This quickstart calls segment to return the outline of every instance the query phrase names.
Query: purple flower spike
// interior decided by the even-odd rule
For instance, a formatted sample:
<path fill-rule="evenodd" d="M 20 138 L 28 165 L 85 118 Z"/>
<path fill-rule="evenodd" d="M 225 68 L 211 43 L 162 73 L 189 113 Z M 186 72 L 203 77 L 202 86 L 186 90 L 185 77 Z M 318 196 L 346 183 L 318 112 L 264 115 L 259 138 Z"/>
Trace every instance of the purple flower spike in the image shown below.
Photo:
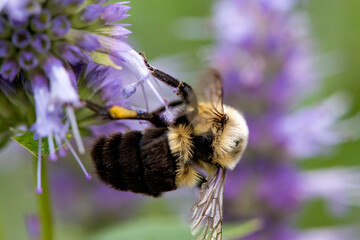
<path fill-rule="evenodd" d="M 9 57 L 13 51 L 14 50 L 10 42 L 5 40 L 0 40 L 0 57 Z"/>
<path fill-rule="evenodd" d="M 45 29 L 50 26 L 51 18 L 51 14 L 49 10 L 45 9 L 39 14 L 34 16 L 31 20 L 31 25 L 32 29 L 36 31 L 40 31 Z"/>
<path fill-rule="evenodd" d="M 44 34 L 38 34 L 34 36 L 33 39 L 32 45 L 35 50 L 40 53 L 42 53 L 47 52 L 50 48 L 50 44 L 51 44 L 50 40 L 48 36 Z"/>
<path fill-rule="evenodd" d="M 123 4 L 126 4 L 130 2 L 119 2 L 121 3 L 116 3 L 105 6 L 102 14 L 102 18 L 105 23 L 111 23 L 125 18 L 129 16 L 129 15 L 125 13 L 132 8 Z"/>
<path fill-rule="evenodd" d="M 92 5 L 89 5 L 82 11 L 81 16 L 81 20 L 89 23 L 95 20 L 100 17 L 101 14 L 103 10 L 103 7 L 99 5 L 95 4 L 90 4 Z"/>
<path fill-rule="evenodd" d="M 51 30 L 54 35 L 58 37 L 62 37 L 62 36 L 66 35 L 71 27 L 71 23 L 70 22 L 66 16 L 60 15 L 53 19 L 52 26 L 51 25 Z"/>
<path fill-rule="evenodd" d="M 23 48 L 29 45 L 31 41 L 31 35 L 29 31 L 25 30 L 21 29 L 23 30 L 17 30 L 13 33 L 12 38 L 12 42 L 16 47 Z"/>
<path fill-rule="evenodd" d="M 1 75 L 4 79 L 8 79 L 9 81 L 13 81 L 15 77 L 18 73 L 20 69 L 16 61 L 12 59 L 7 59 L 3 64 L 1 68 Z"/>
<path fill-rule="evenodd" d="M 38 60 L 33 52 L 29 51 L 22 51 L 19 56 L 19 61 L 21 68 L 26 69 L 24 70 L 29 70 L 37 66 L 38 64 Z"/>

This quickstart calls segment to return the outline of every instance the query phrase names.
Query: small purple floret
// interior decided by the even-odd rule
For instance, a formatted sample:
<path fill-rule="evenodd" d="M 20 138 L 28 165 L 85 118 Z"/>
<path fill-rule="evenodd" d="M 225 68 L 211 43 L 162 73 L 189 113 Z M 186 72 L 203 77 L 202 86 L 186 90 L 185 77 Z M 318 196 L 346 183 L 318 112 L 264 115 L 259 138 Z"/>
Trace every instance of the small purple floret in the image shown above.
<path fill-rule="evenodd" d="M 102 14 L 102 18 L 105 22 L 106 23 L 111 23 L 125 18 L 129 16 L 129 15 L 125 13 L 132 8 L 123 4 L 126 4 L 130 2 L 119 2 L 121 3 L 116 3 L 105 6 Z"/>
<path fill-rule="evenodd" d="M 29 70 L 37 66 L 39 62 L 34 53 L 30 51 L 22 51 L 19 56 L 19 61 L 21 68 L 26 69 L 24 70 Z"/>
<path fill-rule="evenodd" d="M 49 27 L 51 20 L 51 14 L 49 10 L 45 9 L 41 12 L 41 13 L 32 17 L 31 21 L 31 25 L 35 30 L 40 31 L 45 29 L 48 27 Z"/>
<path fill-rule="evenodd" d="M 13 33 L 12 38 L 12 42 L 16 47 L 23 48 L 29 45 L 31 41 L 31 35 L 29 31 L 22 29 L 21 30 L 17 30 Z"/>
<path fill-rule="evenodd" d="M 77 43 L 78 46 L 83 49 L 87 51 L 93 51 L 97 49 L 101 46 L 99 41 L 95 35 L 91 34 L 84 33 L 81 37 Z"/>
<path fill-rule="evenodd" d="M 77 46 L 65 44 L 61 46 L 59 50 L 60 52 L 61 57 L 65 59 L 71 64 L 73 65 L 79 62 L 80 60 L 85 58 L 84 54 L 81 51 Z"/>
<path fill-rule="evenodd" d="M 35 50 L 40 53 L 42 53 L 47 52 L 50 48 L 50 44 L 51 44 L 50 40 L 48 36 L 44 34 L 38 34 L 33 37 L 32 45 Z"/>
<path fill-rule="evenodd" d="M 103 10 L 103 7 L 99 5 L 95 4 L 90 4 L 83 10 L 81 16 L 81 20 L 85 22 L 89 22 L 89 23 L 95 20 L 100 17 L 101 14 Z"/>
<path fill-rule="evenodd" d="M 62 15 L 60 15 L 53 19 L 51 30 L 54 35 L 58 37 L 61 37 L 67 34 L 71 27 L 71 23 L 66 16 Z"/>
<path fill-rule="evenodd" d="M 14 80 L 15 77 L 18 73 L 20 69 L 16 61 L 12 59 L 8 59 L 7 61 L 6 59 L 1 68 L 1 76 L 5 79 L 9 80 L 10 82 Z"/>

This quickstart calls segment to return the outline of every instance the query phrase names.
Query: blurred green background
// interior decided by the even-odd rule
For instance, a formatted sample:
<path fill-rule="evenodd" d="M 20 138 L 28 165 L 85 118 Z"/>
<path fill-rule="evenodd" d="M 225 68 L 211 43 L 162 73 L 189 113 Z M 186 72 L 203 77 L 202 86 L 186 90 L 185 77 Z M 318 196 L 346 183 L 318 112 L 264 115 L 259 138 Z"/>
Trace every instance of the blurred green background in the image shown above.
<path fill-rule="evenodd" d="M 83 196 L 79 199 L 73 199 L 74 205 L 71 213 L 63 214 L 55 212 L 55 239 L 88 239 L 92 240 L 123 239 L 166 239 L 170 231 L 173 240 L 178 239 L 190 239 L 190 234 L 186 224 L 186 216 L 195 197 L 195 192 L 187 193 L 183 192 L 185 202 L 181 201 L 176 195 L 166 195 L 164 199 L 154 200 L 147 197 L 140 197 L 137 209 L 133 211 L 133 217 L 123 222 L 117 217 L 106 219 L 99 224 L 94 214 L 88 213 L 89 218 L 84 223 L 76 217 L 80 211 L 91 212 L 97 205 L 87 206 L 86 202 L 87 196 Z M 211 38 L 197 39 L 187 39 L 186 34 L 179 38 L 186 27 L 186 17 L 210 17 L 212 10 L 212 1 L 202 0 L 195 1 L 191 0 L 176 1 L 156 0 L 149 1 L 139 0 L 133 0 L 130 4 L 132 8 L 129 13 L 132 15 L 123 22 L 133 24 L 129 28 L 133 33 L 129 39 L 134 47 L 139 51 L 144 51 L 149 59 L 156 59 L 170 55 L 185 54 L 190 57 L 189 72 L 199 69 L 203 66 L 206 46 L 212 44 Z M 316 101 L 340 90 L 347 92 L 352 98 L 350 116 L 360 110 L 360 1 L 356 0 L 339 1 L 333 0 L 309 0 L 307 4 L 303 6 L 305 12 L 309 14 L 310 24 L 313 37 L 317 44 L 317 54 L 325 54 L 335 52 L 339 55 L 342 62 L 342 69 L 338 74 L 323 78 L 322 86 L 318 94 L 312 97 L 309 101 Z M 15 144 L 10 144 L 8 149 L 2 150 L 0 156 L 0 240 L 29 239 L 27 233 L 25 222 L 25 217 L 37 211 L 37 206 L 35 192 L 34 165 L 31 156 Z M 298 216 L 298 227 L 303 228 L 310 228 L 340 224 L 360 224 L 360 213 L 359 208 L 353 207 L 342 216 L 337 218 L 330 214 L 322 200 L 316 199 L 304 205 Z M 305 160 L 298 163 L 301 168 L 306 169 L 326 168 L 336 166 L 359 166 L 360 140 L 354 140 L 336 147 L 331 155 Z M 49 174 L 57 171 L 57 165 L 63 162 L 75 171 L 79 176 L 78 180 L 85 188 L 89 183 L 82 176 L 74 160 L 70 157 L 51 164 Z M 89 157 L 85 156 L 83 161 L 92 170 Z M 181 210 L 184 214 L 179 217 Z M 186 81 L 193 81 L 190 77 Z"/>

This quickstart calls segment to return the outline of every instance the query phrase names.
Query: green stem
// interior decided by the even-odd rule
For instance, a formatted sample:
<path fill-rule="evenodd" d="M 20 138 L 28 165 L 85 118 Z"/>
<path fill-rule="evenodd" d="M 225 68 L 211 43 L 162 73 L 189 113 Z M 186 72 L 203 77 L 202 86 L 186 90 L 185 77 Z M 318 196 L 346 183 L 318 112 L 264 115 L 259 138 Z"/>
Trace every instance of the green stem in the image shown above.
<path fill-rule="evenodd" d="M 45 159 L 43 158 L 41 162 L 42 167 L 41 172 L 42 194 L 37 194 L 38 209 L 39 213 L 39 217 L 41 222 L 42 228 L 41 233 L 42 231 L 42 240 L 53 240 L 53 222 L 51 205 L 50 198 L 50 193 L 48 184 L 48 180 L 46 168 L 46 157 Z M 37 161 L 35 158 L 35 163 L 36 165 Z"/>

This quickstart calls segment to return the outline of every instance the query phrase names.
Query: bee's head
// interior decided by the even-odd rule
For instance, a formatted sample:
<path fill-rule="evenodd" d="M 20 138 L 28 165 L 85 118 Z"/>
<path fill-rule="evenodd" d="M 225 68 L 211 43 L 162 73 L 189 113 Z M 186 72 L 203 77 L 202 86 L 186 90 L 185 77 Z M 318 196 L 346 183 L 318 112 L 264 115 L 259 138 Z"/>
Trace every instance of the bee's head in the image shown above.
<path fill-rule="evenodd" d="M 248 140 L 249 130 L 245 120 L 242 114 L 241 114 L 235 109 L 231 107 L 224 105 L 224 113 L 220 121 L 220 128 L 218 126 L 215 140 L 213 143 L 214 154 L 215 158 L 214 159 L 217 163 L 226 168 L 233 169 L 236 165 L 240 159 L 247 145 Z"/>

